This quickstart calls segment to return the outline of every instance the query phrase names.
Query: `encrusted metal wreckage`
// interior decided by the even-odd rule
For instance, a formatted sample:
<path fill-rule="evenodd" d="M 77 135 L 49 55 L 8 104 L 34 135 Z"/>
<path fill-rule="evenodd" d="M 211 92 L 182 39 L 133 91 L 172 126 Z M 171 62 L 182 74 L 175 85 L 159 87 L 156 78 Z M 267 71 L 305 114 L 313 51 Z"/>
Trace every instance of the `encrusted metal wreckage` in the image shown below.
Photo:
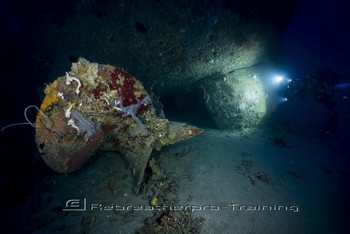
<path fill-rule="evenodd" d="M 36 143 L 43 159 L 49 167 L 56 171 L 64 173 L 71 172 L 81 167 L 97 149 L 118 151 L 124 155 L 132 170 L 138 185 L 142 182 L 149 158 L 153 149 L 160 150 L 162 146 L 172 144 L 202 133 L 202 129 L 182 123 L 172 122 L 166 119 L 157 117 L 151 98 L 139 81 L 122 69 L 112 66 L 92 63 L 81 57 L 77 62 L 72 64 L 71 71 L 64 76 L 58 78 L 45 89 L 45 96 L 36 119 Z"/>

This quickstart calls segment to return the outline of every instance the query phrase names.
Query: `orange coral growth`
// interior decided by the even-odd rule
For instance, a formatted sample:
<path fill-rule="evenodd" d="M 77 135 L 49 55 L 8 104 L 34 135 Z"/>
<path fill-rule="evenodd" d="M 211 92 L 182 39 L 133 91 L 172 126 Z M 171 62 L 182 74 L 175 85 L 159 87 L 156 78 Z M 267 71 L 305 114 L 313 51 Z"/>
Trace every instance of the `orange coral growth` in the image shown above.
<path fill-rule="evenodd" d="M 40 110 L 44 112 L 45 109 L 51 105 L 58 102 L 58 93 L 56 87 L 57 89 L 57 84 L 58 84 L 57 80 L 52 83 L 52 84 L 47 86 L 44 91 L 46 95 L 41 105 Z"/>
<path fill-rule="evenodd" d="M 192 136 L 198 135 L 204 132 L 202 131 L 204 130 L 197 128 L 192 128 L 188 131 L 189 135 L 194 135 Z"/>

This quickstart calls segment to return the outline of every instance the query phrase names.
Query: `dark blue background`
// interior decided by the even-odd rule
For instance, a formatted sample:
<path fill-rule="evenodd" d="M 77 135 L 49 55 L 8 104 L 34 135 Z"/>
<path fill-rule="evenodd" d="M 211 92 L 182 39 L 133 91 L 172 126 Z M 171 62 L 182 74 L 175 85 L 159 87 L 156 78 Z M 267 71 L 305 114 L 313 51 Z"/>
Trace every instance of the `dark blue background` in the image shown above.
<path fill-rule="evenodd" d="M 304 0 L 300 6 L 296 8 L 294 15 L 294 19 L 287 29 L 284 46 L 287 51 L 284 61 L 285 68 L 294 74 L 300 76 L 310 73 L 320 68 L 329 67 L 341 74 L 344 81 L 350 80 L 350 25 L 349 3 L 344 0 Z"/>

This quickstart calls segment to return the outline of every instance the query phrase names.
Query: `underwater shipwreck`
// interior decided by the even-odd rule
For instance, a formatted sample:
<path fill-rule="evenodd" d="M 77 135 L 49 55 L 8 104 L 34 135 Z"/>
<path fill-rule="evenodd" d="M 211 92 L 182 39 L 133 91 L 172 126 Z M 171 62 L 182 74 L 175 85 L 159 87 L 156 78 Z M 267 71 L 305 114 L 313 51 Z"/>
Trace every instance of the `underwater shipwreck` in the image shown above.
<path fill-rule="evenodd" d="M 0 12 L 4 19 L 3 68 L 2 110 L 0 114 L 0 174 L 1 200 L 4 204 L 3 233 L 262 233 L 341 233 L 346 230 L 348 210 L 339 208 L 348 201 L 348 185 L 349 93 L 350 86 L 347 55 L 327 56 L 327 51 L 347 51 L 336 42 L 329 43 L 341 24 L 335 24 L 336 15 L 328 18 L 332 5 L 312 0 L 252 0 L 248 1 L 212 0 L 135 0 L 70 0 L 38 1 L 34 3 L 6 0 L 0 6 Z M 308 38 L 314 32 L 328 28 L 331 32 Z M 316 18 L 324 23 L 315 26 Z M 326 42 L 328 48 L 317 47 Z"/>

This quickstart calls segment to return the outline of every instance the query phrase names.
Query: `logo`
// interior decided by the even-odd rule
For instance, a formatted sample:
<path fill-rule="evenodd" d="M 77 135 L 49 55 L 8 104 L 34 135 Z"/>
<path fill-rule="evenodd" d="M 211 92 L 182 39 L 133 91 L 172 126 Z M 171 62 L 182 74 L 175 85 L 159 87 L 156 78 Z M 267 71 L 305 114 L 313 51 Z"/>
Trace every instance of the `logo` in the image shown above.
<path fill-rule="evenodd" d="M 64 202 L 62 211 L 86 211 L 86 198 L 81 198 L 79 199 L 69 199 Z"/>

